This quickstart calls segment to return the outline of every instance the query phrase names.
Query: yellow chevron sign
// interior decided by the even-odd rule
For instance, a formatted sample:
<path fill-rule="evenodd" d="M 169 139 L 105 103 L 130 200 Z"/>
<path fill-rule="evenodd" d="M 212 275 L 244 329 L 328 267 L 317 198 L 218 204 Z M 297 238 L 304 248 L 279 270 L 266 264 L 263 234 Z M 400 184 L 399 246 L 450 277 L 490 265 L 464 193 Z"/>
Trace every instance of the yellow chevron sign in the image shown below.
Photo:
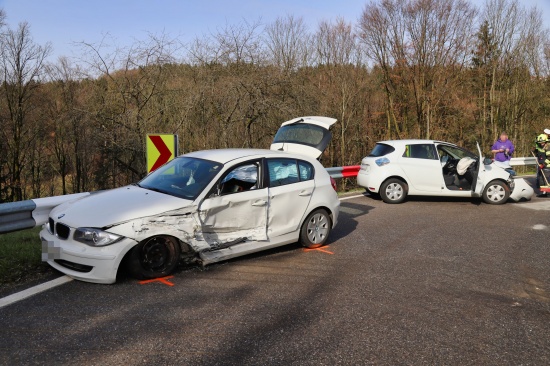
<path fill-rule="evenodd" d="M 150 173 L 178 155 L 178 136 L 173 134 L 148 134 L 146 138 L 147 169 L 147 173 Z"/>

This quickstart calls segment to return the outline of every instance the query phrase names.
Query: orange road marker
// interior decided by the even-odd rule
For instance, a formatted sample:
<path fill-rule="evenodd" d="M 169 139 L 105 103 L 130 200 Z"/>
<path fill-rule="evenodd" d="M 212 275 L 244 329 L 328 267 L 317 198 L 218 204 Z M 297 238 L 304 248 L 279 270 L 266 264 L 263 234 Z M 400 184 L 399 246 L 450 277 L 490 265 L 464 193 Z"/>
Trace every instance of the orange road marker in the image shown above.
<path fill-rule="evenodd" d="M 328 254 L 334 255 L 334 253 L 328 250 L 326 250 L 330 247 L 327 245 L 328 246 L 313 248 L 304 248 L 305 253 L 306 252 L 313 251 L 319 251 Z"/>
<path fill-rule="evenodd" d="M 171 282 L 167 280 L 174 277 L 175 276 L 167 276 L 165 277 L 157 278 L 153 279 L 140 281 L 139 284 L 141 284 L 141 285 L 155 282 L 159 282 L 164 284 L 168 286 L 173 286 L 175 285 Z"/>

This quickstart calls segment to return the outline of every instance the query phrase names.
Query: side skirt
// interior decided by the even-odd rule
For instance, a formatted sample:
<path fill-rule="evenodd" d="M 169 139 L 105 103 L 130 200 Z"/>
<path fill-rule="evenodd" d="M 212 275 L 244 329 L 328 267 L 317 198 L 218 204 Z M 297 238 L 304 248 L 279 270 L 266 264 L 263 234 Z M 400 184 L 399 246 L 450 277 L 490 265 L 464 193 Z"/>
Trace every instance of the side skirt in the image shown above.
<path fill-rule="evenodd" d="M 297 242 L 299 238 L 299 229 L 297 231 L 283 235 L 274 239 L 266 241 L 256 241 L 240 243 L 227 248 L 199 253 L 203 265 L 222 261 L 241 256 L 277 247 L 288 244 Z"/>

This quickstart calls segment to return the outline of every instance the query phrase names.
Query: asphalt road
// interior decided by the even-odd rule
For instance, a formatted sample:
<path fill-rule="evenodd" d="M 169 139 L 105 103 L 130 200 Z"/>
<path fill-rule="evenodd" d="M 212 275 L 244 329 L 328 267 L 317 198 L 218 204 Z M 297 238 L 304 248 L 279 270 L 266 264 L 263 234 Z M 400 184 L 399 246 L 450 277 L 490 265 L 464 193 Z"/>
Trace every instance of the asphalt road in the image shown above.
<path fill-rule="evenodd" d="M 343 201 L 340 223 L 332 234 L 329 245 L 318 250 L 305 250 L 293 245 L 207 267 L 180 269 L 167 283 L 155 282 L 144 284 L 126 277 L 114 285 L 97 285 L 74 281 L 15 304 L 0 309 L 0 364 L 114 365 L 401 365 L 443 364 L 454 365 L 550 365 L 550 199 L 533 198 L 533 202 L 492 206 L 472 200 L 412 199 L 401 205 L 389 205 L 367 196 Z"/>

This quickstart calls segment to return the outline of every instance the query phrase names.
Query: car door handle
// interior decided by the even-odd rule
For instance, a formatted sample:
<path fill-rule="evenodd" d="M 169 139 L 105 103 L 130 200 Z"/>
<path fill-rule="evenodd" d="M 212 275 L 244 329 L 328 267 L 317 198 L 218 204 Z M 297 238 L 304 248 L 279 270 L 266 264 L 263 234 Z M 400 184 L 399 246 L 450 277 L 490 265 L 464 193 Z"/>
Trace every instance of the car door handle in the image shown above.
<path fill-rule="evenodd" d="M 299 195 L 300 196 L 309 196 L 313 193 L 312 192 L 307 190 L 304 190 L 300 192 Z"/>
<path fill-rule="evenodd" d="M 252 206 L 256 206 L 258 207 L 265 206 L 267 202 L 268 201 L 263 200 L 258 200 L 254 202 L 253 201 Z"/>

